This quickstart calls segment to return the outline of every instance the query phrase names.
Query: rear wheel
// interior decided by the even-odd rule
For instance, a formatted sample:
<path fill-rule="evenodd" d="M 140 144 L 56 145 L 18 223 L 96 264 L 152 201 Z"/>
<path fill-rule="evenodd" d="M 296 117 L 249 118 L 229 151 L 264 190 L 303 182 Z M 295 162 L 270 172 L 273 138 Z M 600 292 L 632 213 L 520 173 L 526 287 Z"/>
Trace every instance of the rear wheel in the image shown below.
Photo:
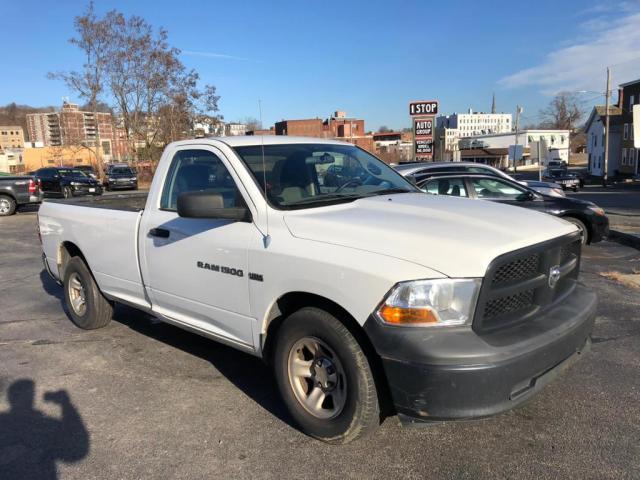
<path fill-rule="evenodd" d="M 367 435 L 379 425 L 380 419 L 379 401 L 371 367 L 359 344 L 342 322 L 327 312 L 318 308 L 306 307 L 295 312 L 285 319 L 278 332 L 278 337 L 273 359 L 275 374 L 281 395 L 292 416 L 306 434 L 329 443 L 347 443 Z"/>
<path fill-rule="evenodd" d="M 581 236 L 581 241 L 582 245 L 586 245 L 589 241 L 589 233 L 587 228 L 585 224 L 580 220 L 576 218 L 572 217 L 564 217 L 564 219 L 575 225 L 579 228 Z"/>
<path fill-rule="evenodd" d="M 9 216 L 14 214 L 16 209 L 16 201 L 11 197 L 4 195 L 0 195 L 0 216 Z"/>
<path fill-rule="evenodd" d="M 77 326 L 83 329 L 94 329 L 104 327 L 110 322 L 113 312 L 113 307 L 100 291 L 84 261 L 79 257 L 72 257 L 66 265 L 63 285 L 66 305 L 72 322 Z"/>

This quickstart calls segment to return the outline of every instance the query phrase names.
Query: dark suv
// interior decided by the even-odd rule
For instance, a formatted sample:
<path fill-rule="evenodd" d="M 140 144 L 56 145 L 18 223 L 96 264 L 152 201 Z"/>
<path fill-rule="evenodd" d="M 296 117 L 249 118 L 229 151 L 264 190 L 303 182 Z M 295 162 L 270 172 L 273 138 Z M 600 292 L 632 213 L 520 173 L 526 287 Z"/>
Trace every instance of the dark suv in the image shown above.
<path fill-rule="evenodd" d="M 101 195 L 103 191 L 102 187 L 97 180 L 89 176 L 80 170 L 72 167 L 53 167 L 49 168 L 41 168 L 35 172 L 35 177 L 40 181 L 41 187 L 45 197 L 58 197 L 69 198 L 74 196 L 87 195 Z"/>
<path fill-rule="evenodd" d="M 136 174 L 135 170 L 127 166 L 114 166 L 109 168 L 106 174 L 105 187 L 107 190 L 124 189 L 132 189 L 137 190 L 138 186 L 137 174 Z"/>

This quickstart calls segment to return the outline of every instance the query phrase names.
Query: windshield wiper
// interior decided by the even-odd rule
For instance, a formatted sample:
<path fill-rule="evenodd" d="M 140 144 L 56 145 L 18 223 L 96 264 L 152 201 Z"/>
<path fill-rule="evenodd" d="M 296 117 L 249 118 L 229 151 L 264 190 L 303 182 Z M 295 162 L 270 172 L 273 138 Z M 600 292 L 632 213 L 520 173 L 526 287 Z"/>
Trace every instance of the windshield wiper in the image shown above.
<path fill-rule="evenodd" d="M 346 200 L 351 201 L 362 197 L 361 195 L 353 194 L 328 194 L 324 195 L 319 195 L 306 198 L 284 205 L 290 207 L 301 205 L 317 203 L 333 202 L 335 201 Z"/>
<path fill-rule="evenodd" d="M 390 194 L 399 193 L 409 193 L 416 192 L 413 190 L 409 190 L 405 188 L 397 187 L 391 187 L 393 188 L 388 188 L 372 192 L 366 195 L 367 197 L 370 196 L 374 196 Z"/>

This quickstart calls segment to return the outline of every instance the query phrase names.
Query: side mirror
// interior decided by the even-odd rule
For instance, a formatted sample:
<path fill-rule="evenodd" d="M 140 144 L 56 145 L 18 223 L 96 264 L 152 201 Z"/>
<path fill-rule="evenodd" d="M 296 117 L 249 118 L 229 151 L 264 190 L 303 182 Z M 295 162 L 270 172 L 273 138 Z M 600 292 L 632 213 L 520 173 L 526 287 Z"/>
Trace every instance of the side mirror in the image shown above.
<path fill-rule="evenodd" d="M 251 222 L 252 218 L 251 213 L 247 207 L 237 207 L 225 208 L 222 195 L 215 193 L 203 191 L 196 191 L 194 192 L 186 192 L 179 195 L 177 201 L 177 212 L 180 217 L 189 218 L 197 218 L 222 219 L 243 222 Z"/>

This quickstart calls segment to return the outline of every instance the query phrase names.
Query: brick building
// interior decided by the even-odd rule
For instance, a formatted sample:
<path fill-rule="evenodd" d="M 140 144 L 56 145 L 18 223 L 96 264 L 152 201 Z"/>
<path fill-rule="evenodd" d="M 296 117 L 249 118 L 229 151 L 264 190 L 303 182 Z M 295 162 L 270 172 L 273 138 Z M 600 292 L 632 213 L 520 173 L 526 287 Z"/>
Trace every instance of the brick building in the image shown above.
<path fill-rule="evenodd" d="M 40 142 L 47 147 L 59 147 L 79 145 L 94 146 L 99 145 L 104 160 L 108 162 L 117 159 L 121 159 L 126 156 L 128 148 L 123 129 L 115 126 L 112 114 L 105 112 L 95 112 L 81 111 L 76 104 L 64 102 L 59 112 L 51 112 L 27 114 L 27 125 L 30 142 Z"/>
<path fill-rule="evenodd" d="M 305 136 L 322 138 L 326 138 L 329 136 L 325 132 L 323 121 L 318 118 L 313 119 L 284 120 L 275 123 L 275 131 L 276 135 Z"/>

